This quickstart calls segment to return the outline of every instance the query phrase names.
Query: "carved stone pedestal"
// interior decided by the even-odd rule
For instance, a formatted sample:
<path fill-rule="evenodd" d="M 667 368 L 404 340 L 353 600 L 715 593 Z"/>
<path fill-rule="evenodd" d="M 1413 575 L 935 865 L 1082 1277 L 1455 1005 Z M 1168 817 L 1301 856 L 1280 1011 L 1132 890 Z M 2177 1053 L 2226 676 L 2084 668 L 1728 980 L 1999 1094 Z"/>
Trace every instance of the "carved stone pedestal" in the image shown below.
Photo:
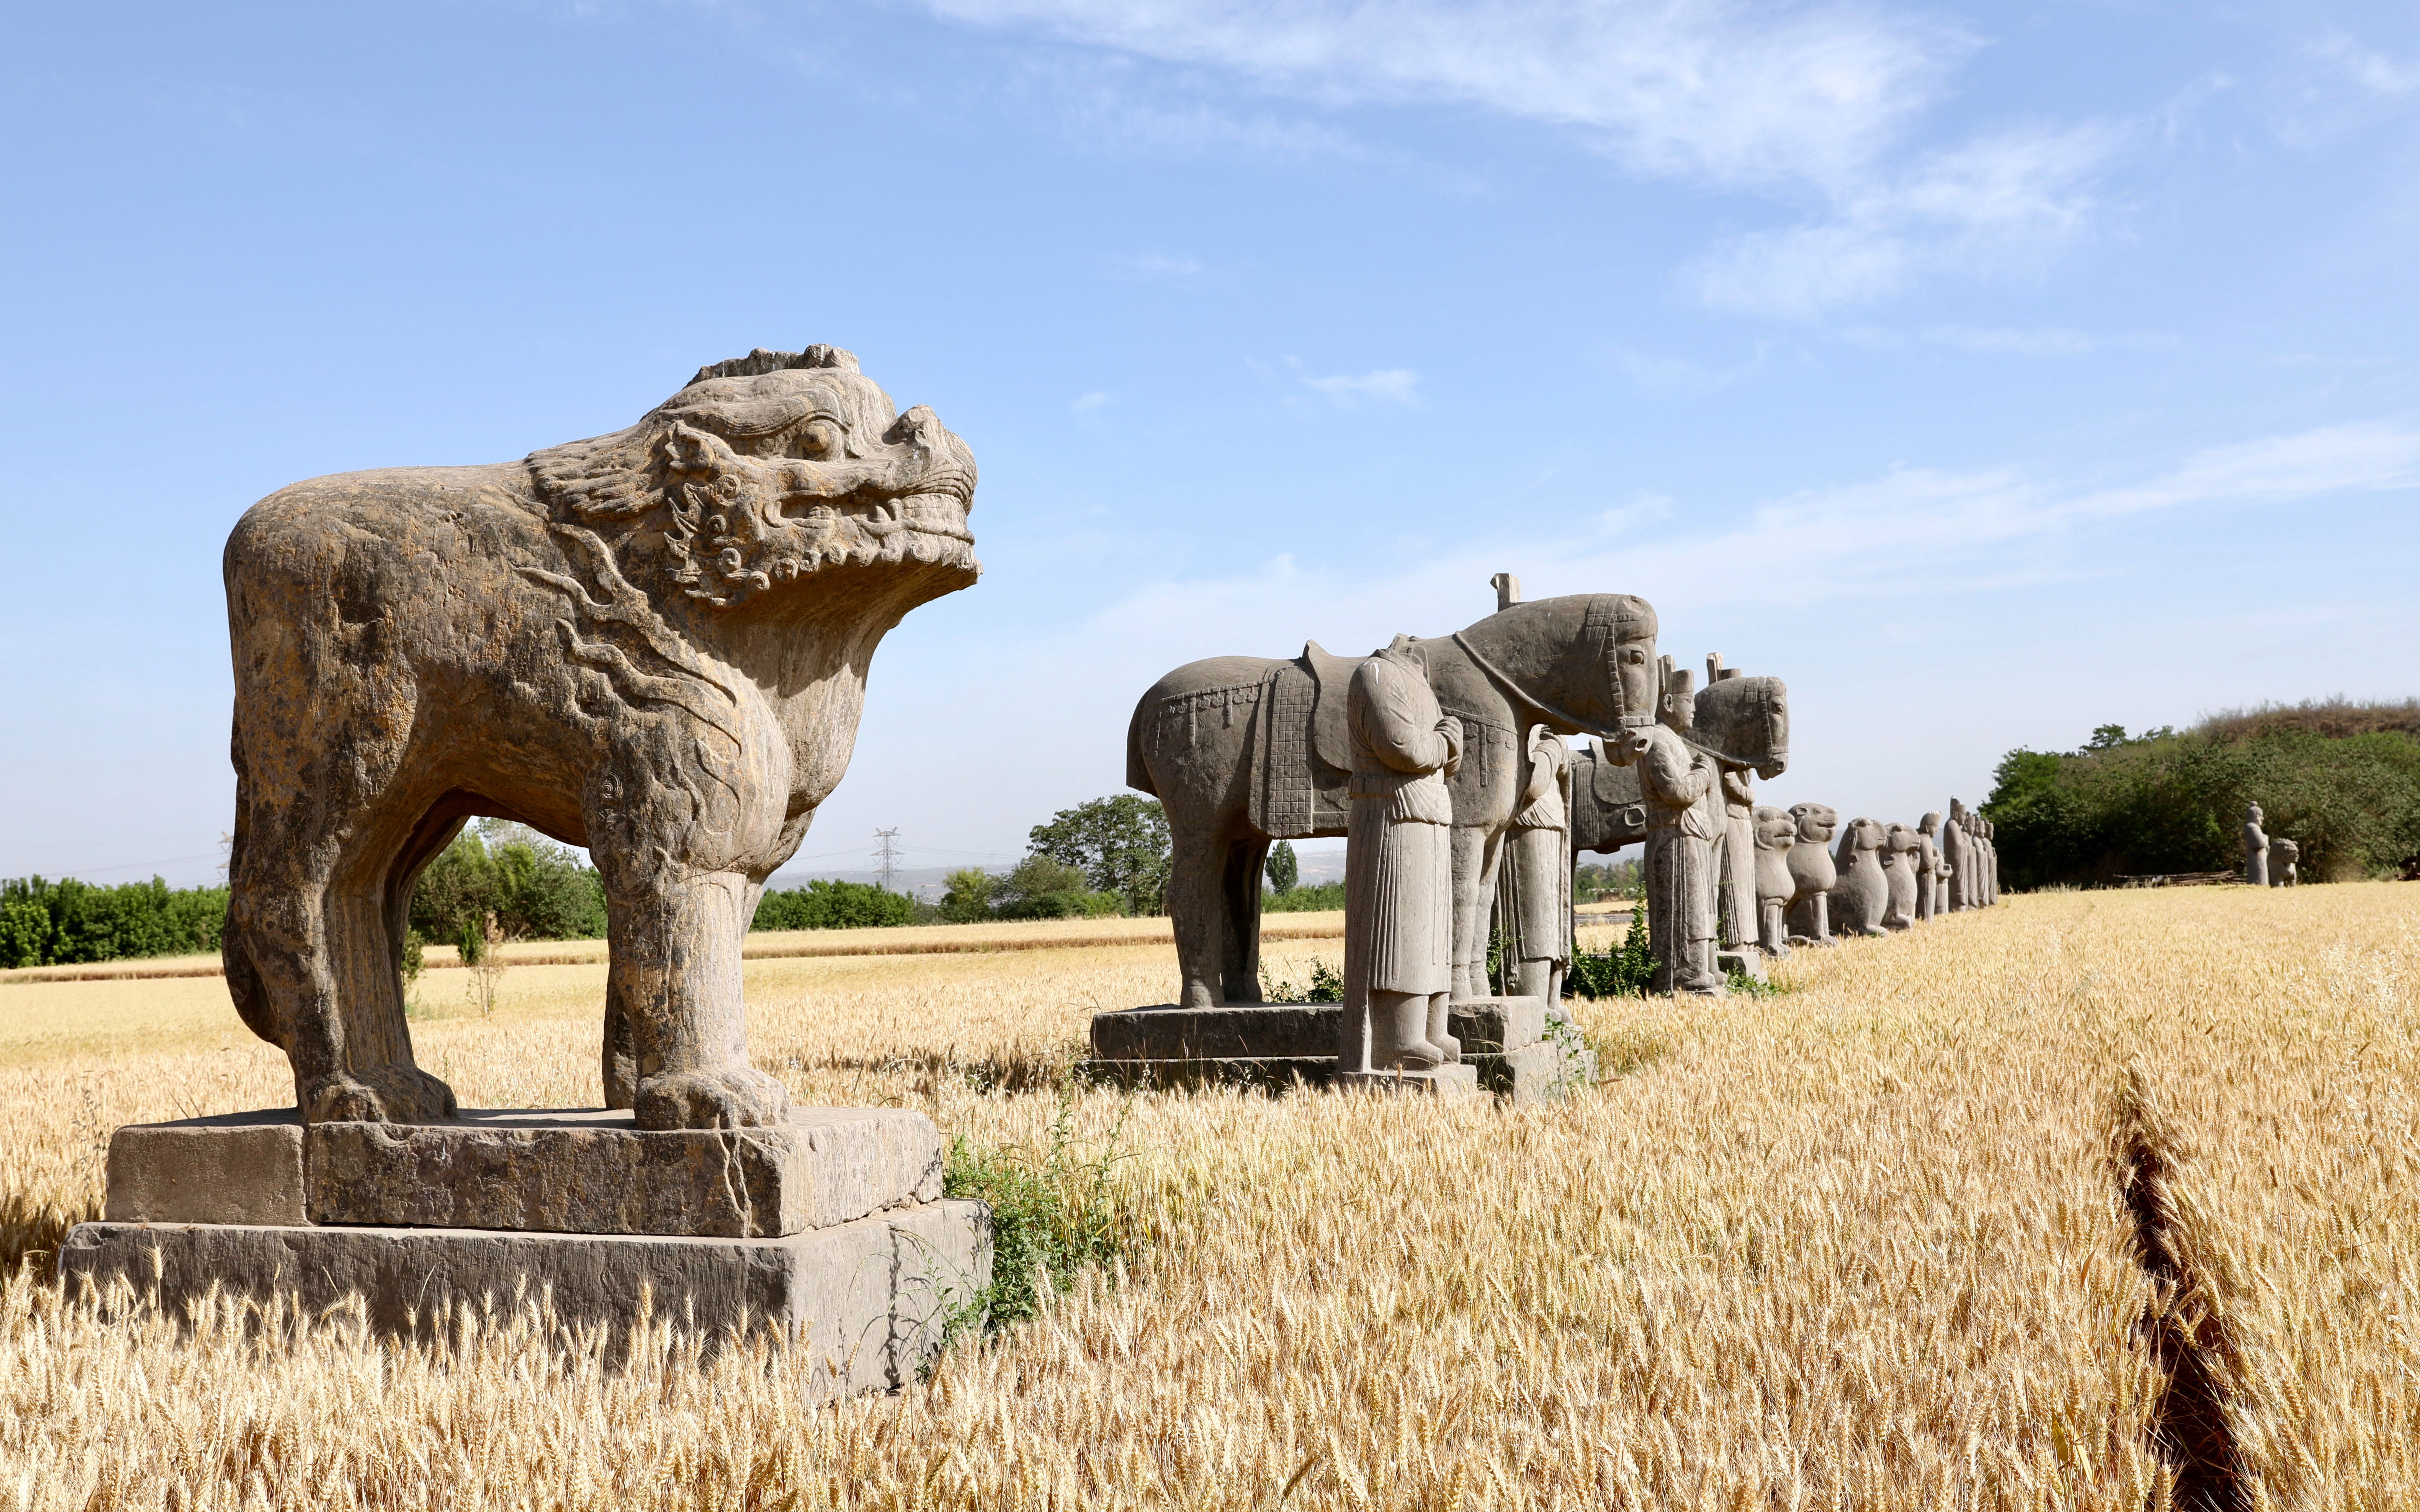
<path fill-rule="evenodd" d="M 1280 1088 L 1294 1085 L 1326 1086 L 1336 1081 L 1336 1053 L 1342 1007 L 1332 1003 L 1186 1008 L 1165 1005 L 1095 1014 L 1091 1028 L 1093 1057 L 1078 1068 L 1093 1078 L 1121 1085 L 1166 1088 L 1218 1084 Z M 1574 1033 L 1547 1036 L 1548 1012 L 1537 998 L 1481 998 L 1452 1005 L 1449 1030 L 1462 1042 L 1461 1070 L 1467 1071 L 1477 1087 L 1515 1103 L 1543 1102 L 1594 1080 L 1592 1060 Z M 1396 1073 L 1387 1070 L 1356 1082 L 1393 1081 Z"/>
<path fill-rule="evenodd" d="M 378 1332 L 428 1335 L 441 1306 L 547 1293 L 563 1321 L 610 1327 L 617 1354 L 647 1295 L 655 1316 L 717 1335 L 743 1327 L 787 1334 L 817 1355 L 819 1396 L 896 1387 L 934 1352 L 947 1319 L 971 1306 L 991 1273 L 990 1215 L 982 1203 L 941 1200 L 941 1141 L 928 1119 L 903 1109 L 794 1109 L 784 1125 L 735 1131 L 638 1131 L 627 1111 L 469 1111 L 443 1124 L 322 1123 L 304 1129 L 290 1109 L 121 1129 L 111 1143 L 105 1222 L 77 1226 L 60 1249 L 59 1270 L 71 1286 L 122 1277 L 179 1313 L 210 1288 L 258 1299 L 288 1294 L 319 1310 L 358 1293 Z"/>
<path fill-rule="evenodd" d="M 1438 1066 L 1427 1071 L 1349 1072 L 1332 1075 L 1330 1085 L 1337 1089 L 1385 1095 L 1425 1095 L 1444 1098 L 1478 1096 L 1481 1090 L 1477 1069 L 1466 1061 Z"/>

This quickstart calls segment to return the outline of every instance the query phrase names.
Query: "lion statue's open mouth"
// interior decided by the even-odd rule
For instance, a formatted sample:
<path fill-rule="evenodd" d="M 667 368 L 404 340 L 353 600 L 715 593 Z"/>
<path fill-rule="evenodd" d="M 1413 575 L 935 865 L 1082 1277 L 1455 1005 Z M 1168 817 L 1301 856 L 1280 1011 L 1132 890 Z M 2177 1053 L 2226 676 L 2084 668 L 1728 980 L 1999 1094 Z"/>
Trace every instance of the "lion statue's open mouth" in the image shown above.
<path fill-rule="evenodd" d="M 685 595 L 725 608 L 826 567 L 916 563 L 974 569 L 967 519 L 977 475 L 970 452 L 923 406 L 897 416 L 880 389 L 859 375 L 854 358 L 832 347 L 815 347 L 797 355 L 764 351 L 703 369 L 691 383 L 628 431 L 533 454 L 529 464 L 538 494 L 564 518 L 597 527 L 625 521 L 659 531 L 665 573 Z"/>

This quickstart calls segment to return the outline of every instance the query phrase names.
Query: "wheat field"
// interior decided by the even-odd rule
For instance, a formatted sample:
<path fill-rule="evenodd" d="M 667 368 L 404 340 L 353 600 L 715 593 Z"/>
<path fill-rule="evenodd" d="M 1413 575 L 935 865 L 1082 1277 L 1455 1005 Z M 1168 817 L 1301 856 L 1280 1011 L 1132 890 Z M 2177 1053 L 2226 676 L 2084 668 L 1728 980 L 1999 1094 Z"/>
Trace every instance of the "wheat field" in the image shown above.
<path fill-rule="evenodd" d="M 802 1407 L 803 1363 L 761 1344 L 702 1360 L 677 1330 L 657 1330 L 623 1369 L 504 1304 L 436 1350 L 379 1344 L 348 1319 L 104 1322 L 41 1282 L 43 1251 L 98 1206 L 102 1150 L 116 1124 L 290 1102 L 282 1058 L 243 1032 L 211 980 L 0 984 L 0 1507 L 687 1507 L 1009 1508 L 2158 1507 L 2216 1486 L 2238 1506 L 2420 1506 L 2420 888 L 2378 885 L 2029 895 L 1895 937 L 1794 955 L 1776 995 L 1707 1003 L 1630 1000 L 1577 1005 L 1608 1074 L 1603 1085 L 1543 1109 L 1357 1098 L 1069 1089 L 1089 1013 L 1171 996 L 1173 951 L 1144 940 L 956 954 L 769 959 L 749 964 L 752 1051 L 804 1103 L 913 1105 L 976 1148 L 1039 1149 L 1062 1119 L 1080 1149 L 1111 1157 L 1107 1197 L 1127 1257 L 1051 1295 L 1038 1320 L 954 1344 L 925 1381 L 896 1396 Z M 531 964 L 507 970 L 492 1014 L 471 1008 L 457 971 L 421 979 L 418 1053 L 473 1105 L 593 1104 L 601 966 Z M 1299 981 L 1332 940 L 1273 944 L 1271 973 Z M 2184 1434 L 2189 1378 L 2206 1381 L 2215 1431 Z"/>

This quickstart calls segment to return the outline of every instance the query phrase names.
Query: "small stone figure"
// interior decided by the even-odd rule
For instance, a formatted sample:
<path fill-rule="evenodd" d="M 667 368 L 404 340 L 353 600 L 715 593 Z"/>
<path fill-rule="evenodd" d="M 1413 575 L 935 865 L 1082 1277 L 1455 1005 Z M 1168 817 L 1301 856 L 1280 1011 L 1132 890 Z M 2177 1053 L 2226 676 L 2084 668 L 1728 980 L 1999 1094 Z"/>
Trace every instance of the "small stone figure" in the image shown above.
<path fill-rule="evenodd" d="M 1879 857 L 1886 881 L 1887 903 L 1881 921 L 1885 930 L 1910 929 L 1916 921 L 1923 841 L 1916 830 L 1900 823 L 1886 825 Z"/>
<path fill-rule="evenodd" d="M 1559 1001 L 1561 984 L 1571 961 L 1571 896 L 1572 858 L 1565 792 L 1572 759 L 1560 737 L 1544 724 L 1531 726 L 1527 737 L 1528 773 L 1518 809 L 1508 827 L 1498 902 L 1507 995 L 1538 997 L 1550 1006 Z"/>
<path fill-rule="evenodd" d="M 1920 822 L 1918 831 L 1921 845 L 1916 916 L 1918 921 L 1928 921 L 1935 917 L 1941 906 L 1947 870 L 1940 849 L 1939 839 L 1943 819 L 1939 810 L 1927 813 Z"/>
<path fill-rule="evenodd" d="M 1950 802 L 1947 823 L 1940 837 L 1944 862 L 1947 869 L 1947 912 L 1964 912 L 1979 905 L 1976 892 L 1980 868 L 1967 812 L 1962 801 L 1954 797 Z"/>
<path fill-rule="evenodd" d="M 2271 843 L 2274 865 L 2271 866 L 2272 887 L 2293 887 L 2298 885 L 2299 844 L 2288 839 L 2279 839 Z"/>
<path fill-rule="evenodd" d="M 1715 913 L 1713 842 L 1723 825 L 1718 764 L 1667 723 L 1625 728 L 1617 739 L 1603 743 L 1608 760 L 1625 765 L 1637 763 L 1649 819 L 1645 877 L 1651 944 L 1656 962 L 1653 988 L 1656 992 L 1721 996 L 1727 990 L 1726 979 L 1714 968 Z M 1690 673 L 1671 671 L 1666 658 L 1663 718 L 1686 722 L 1691 717 Z"/>
<path fill-rule="evenodd" d="M 1826 805 L 1801 803 L 1787 810 L 1796 824 L 1795 842 L 1788 854 L 1788 864 L 1794 885 L 1789 914 L 1789 939 L 1792 945 L 1830 945 L 1836 943 L 1829 928 L 1829 895 L 1838 877 L 1829 850 L 1838 824 L 1838 812 Z"/>
<path fill-rule="evenodd" d="M 1755 856 L 1755 873 L 1760 922 L 1758 944 L 1762 952 L 1775 960 L 1786 958 L 1790 952 L 1785 914 L 1796 889 L 1789 863 L 1798 829 L 1795 817 L 1777 808 L 1758 805 L 1752 813 Z"/>
<path fill-rule="evenodd" d="M 1444 717 L 1409 638 L 1399 636 L 1389 647 L 1359 664 L 1349 684 L 1348 717 L 1353 759 L 1347 865 L 1345 994 L 1340 1038 L 1339 1075 L 1424 1071 L 1458 1058 L 1459 1044 L 1448 1032 L 1453 929 L 1451 829 L 1453 814 L 1444 779 L 1458 767 L 1462 748 L 1461 722 Z"/>
<path fill-rule="evenodd" d="M 2264 815 L 2259 805 L 2256 801 L 2246 808 L 2242 832 L 2246 857 L 2244 878 L 2247 885 L 2263 887 L 2269 884 L 2268 864 L 2269 841 L 2262 828 Z"/>
<path fill-rule="evenodd" d="M 1832 857 L 1839 877 L 1831 893 L 1831 925 L 1837 936 L 1885 934 L 1882 919 L 1888 905 L 1888 884 L 1879 857 L 1885 833 L 1883 825 L 1869 818 L 1857 818 L 1843 828 Z"/>
<path fill-rule="evenodd" d="M 1984 901 L 1987 905 L 1996 905 L 1999 901 L 1999 871 L 1995 839 L 1995 825 L 1978 814 L 1974 817 L 1979 837 L 1983 864 Z"/>

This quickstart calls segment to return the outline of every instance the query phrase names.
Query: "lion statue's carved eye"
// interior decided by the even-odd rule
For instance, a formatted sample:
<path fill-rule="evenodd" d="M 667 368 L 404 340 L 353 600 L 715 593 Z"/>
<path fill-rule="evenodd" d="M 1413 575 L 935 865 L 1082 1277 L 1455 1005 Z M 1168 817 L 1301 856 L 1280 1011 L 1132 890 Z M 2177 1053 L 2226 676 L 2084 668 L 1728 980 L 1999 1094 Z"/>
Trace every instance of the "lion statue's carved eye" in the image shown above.
<path fill-rule="evenodd" d="M 822 417 L 816 417 L 796 431 L 793 444 L 796 455 L 803 459 L 823 459 L 837 455 L 841 450 L 842 431 L 836 423 Z"/>

